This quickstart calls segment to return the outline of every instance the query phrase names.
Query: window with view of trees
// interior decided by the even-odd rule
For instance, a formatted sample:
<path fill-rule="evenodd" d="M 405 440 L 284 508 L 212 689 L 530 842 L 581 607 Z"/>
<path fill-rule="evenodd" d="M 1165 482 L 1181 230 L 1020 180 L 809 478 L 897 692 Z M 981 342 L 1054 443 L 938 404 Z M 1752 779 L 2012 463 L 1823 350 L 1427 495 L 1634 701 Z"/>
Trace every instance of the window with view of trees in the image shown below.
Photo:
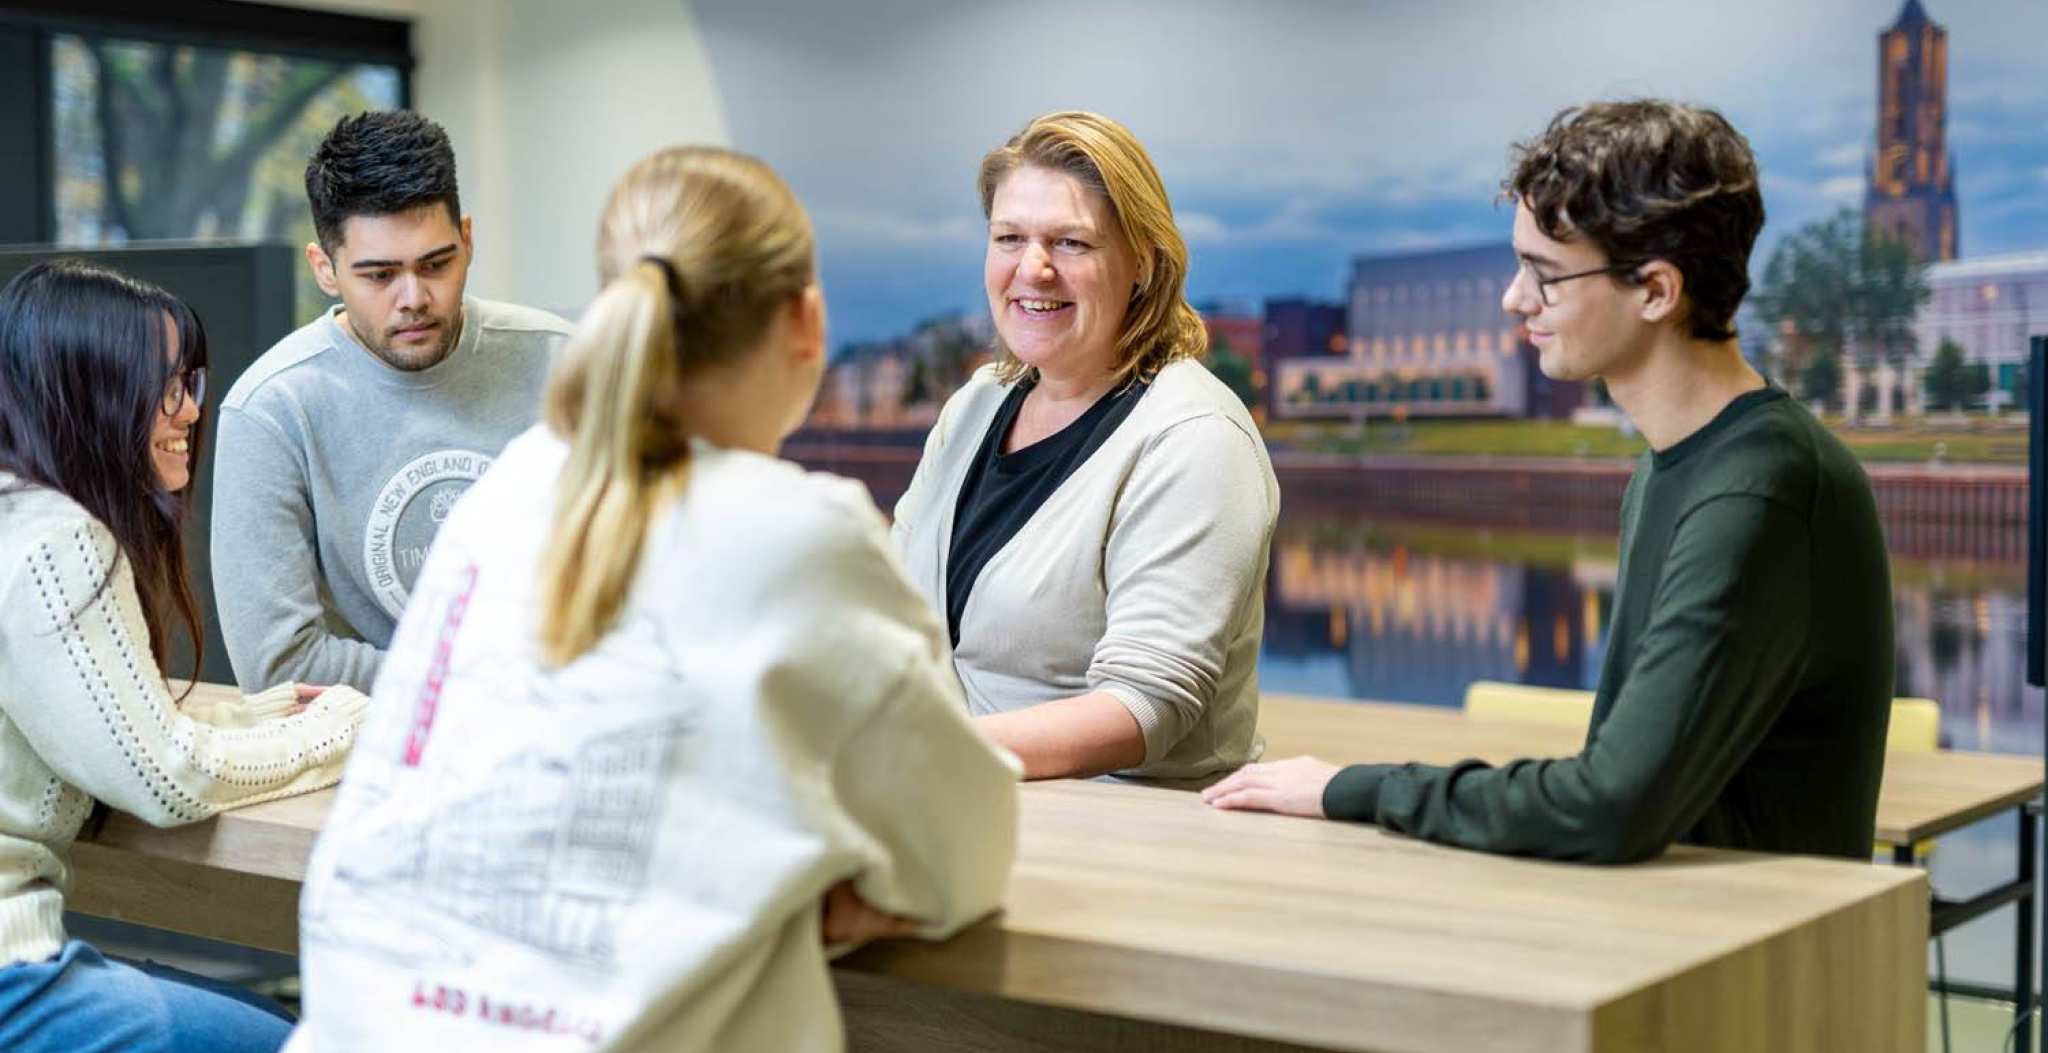
<path fill-rule="evenodd" d="M 56 33 L 50 39 L 50 89 L 55 242 L 83 246 L 151 240 L 280 239 L 302 244 L 314 236 L 301 182 L 305 160 L 326 130 L 345 113 L 398 107 L 404 99 L 403 73 L 397 66 L 230 49 Z M 308 319 L 326 304 L 309 275 L 299 275 L 298 314 Z"/>

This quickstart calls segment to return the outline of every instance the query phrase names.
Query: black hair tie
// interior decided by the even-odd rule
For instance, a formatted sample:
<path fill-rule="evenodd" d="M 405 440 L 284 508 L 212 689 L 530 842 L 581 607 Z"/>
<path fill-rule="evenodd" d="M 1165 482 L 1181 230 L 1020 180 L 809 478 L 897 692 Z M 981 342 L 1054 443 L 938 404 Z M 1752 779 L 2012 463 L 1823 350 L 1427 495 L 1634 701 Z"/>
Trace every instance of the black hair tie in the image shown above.
<path fill-rule="evenodd" d="M 684 299 L 683 282 L 680 274 L 672 262 L 665 256 L 650 253 L 641 256 L 640 261 L 654 264 L 663 274 L 668 290 L 676 304 L 676 308 L 679 314 Z"/>

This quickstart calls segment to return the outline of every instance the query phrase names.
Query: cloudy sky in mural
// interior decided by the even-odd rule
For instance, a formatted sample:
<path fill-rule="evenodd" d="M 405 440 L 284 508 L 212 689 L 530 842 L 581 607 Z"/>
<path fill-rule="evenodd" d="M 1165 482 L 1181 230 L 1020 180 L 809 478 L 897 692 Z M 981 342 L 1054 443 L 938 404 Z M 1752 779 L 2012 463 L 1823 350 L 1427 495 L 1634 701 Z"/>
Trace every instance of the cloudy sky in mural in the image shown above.
<path fill-rule="evenodd" d="M 1066 106 L 1099 110 L 1128 123 L 1155 155 L 1193 249 L 1191 295 L 1245 302 L 1293 293 L 1337 300 L 1352 256 L 1507 239 L 1508 214 L 1492 202 L 1511 141 L 1537 131 L 1557 108 L 1575 101 L 1653 93 L 1716 105 L 1750 136 L 1762 159 L 1769 221 L 1756 265 L 1777 237 L 1846 204 L 1860 206 L 1876 108 L 1876 35 L 1899 14 L 1895 0 L 1728 0 L 1712 5 L 1646 5 L 1618 0 L 1375 2 L 1368 0 L 1148 0 L 1144 2 L 884 0 L 829 6 L 802 0 L 696 0 L 735 145 L 765 157 L 788 177 L 816 219 L 837 339 L 895 336 L 923 318 L 980 306 L 981 219 L 972 184 L 978 159 L 1035 113 Z M 2048 248 L 2048 11 L 2042 0 L 1922 0 L 1950 36 L 1949 141 L 1955 157 L 1964 257 Z"/>

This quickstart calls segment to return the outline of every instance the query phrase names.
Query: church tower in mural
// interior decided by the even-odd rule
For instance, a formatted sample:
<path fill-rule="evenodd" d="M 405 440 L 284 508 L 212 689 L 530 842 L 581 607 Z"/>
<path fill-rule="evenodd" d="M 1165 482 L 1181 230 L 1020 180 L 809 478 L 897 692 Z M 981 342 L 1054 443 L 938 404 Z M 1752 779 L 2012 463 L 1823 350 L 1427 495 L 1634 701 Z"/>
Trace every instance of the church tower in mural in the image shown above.
<path fill-rule="evenodd" d="M 1953 184 L 1953 159 L 1946 145 L 1947 31 L 1930 19 L 1918 0 L 1907 0 L 1895 23 L 1878 36 L 1878 114 L 1875 149 L 1871 157 L 1865 212 L 1867 224 L 1906 242 L 1923 261 L 1951 260 L 1958 255 L 1957 208 Z"/>

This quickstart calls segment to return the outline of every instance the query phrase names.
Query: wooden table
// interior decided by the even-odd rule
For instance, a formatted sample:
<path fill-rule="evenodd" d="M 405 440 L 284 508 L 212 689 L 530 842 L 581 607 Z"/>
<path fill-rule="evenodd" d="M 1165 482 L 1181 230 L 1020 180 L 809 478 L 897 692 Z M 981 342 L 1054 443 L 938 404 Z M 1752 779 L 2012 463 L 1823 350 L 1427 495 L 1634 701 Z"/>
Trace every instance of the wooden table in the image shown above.
<path fill-rule="evenodd" d="M 2034 1001 L 2035 818 L 2024 809 L 2043 792 L 2043 763 L 2034 757 L 1943 750 L 1888 753 L 1878 803 L 1875 840 L 1891 848 L 1895 865 L 1916 866 L 1915 846 L 2001 812 L 2016 811 L 2019 828 L 2014 879 L 1964 899 L 1933 898 L 1928 933 L 1934 937 L 2008 903 L 2015 905 L 2015 985 L 2011 994 L 2016 1016 L 2025 1014 Z M 1372 703 L 1340 703 L 1298 696 L 1266 695 L 1261 698 L 1261 732 L 1267 737 L 1267 756 L 1273 760 L 1308 752 L 1338 763 L 1400 759 L 1445 764 L 1472 757 L 1498 764 L 1521 757 L 1570 755 L 1579 751 L 1584 731 L 1569 726 L 1500 720 L 1476 721 L 1453 709 Z M 2028 1053 L 2032 1035 L 2022 1028 L 2014 1053 Z M 1995 995 L 2003 993 L 1958 986 L 1973 993 Z"/>
<path fill-rule="evenodd" d="M 945 944 L 879 943 L 843 960 L 836 972 L 854 1049 L 1092 1050 L 1165 1048 L 1195 1050 L 1920 1050 L 1925 1034 L 1926 879 L 1914 870 L 1680 847 L 1645 865 L 1605 868 L 1520 861 L 1429 845 L 1363 826 L 1209 810 L 1185 791 L 1098 782 L 1050 782 L 1023 787 L 1019 854 L 1004 912 Z M 201 825 L 163 832 L 117 816 L 94 842 L 77 845 L 76 910 L 291 951 L 296 885 L 331 794 L 242 809 Z M 1271 733 L 1276 752 L 1301 747 L 1333 714 L 1280 704 Z"/>

